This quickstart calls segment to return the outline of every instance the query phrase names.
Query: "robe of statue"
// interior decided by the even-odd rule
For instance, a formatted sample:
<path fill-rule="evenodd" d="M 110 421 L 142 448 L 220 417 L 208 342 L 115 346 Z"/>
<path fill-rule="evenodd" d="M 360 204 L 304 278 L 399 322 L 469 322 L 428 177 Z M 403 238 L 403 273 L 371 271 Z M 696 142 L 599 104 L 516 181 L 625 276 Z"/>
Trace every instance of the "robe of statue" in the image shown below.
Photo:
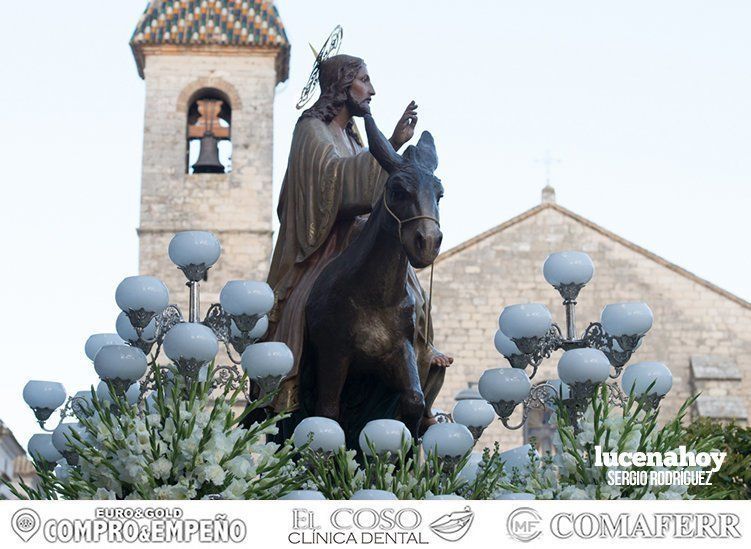
<path fill-rule="evenodd" d="M 373 204 L 380 199 L 387 176 L 373 156 L 350 136 L 316 118 L 306 117 L 299 120 L 294 131 L 286 175 L 283 182 L 278 208 L 280 227 L 268 279 L 275 293 L 276 303 L 269 316 L 270 324 L 267 340 L 285 342 L 295 357 L 294 370 L 285 380 L 274 403 L 275 411 L 293 411 L 299 408 L 300 365 L 305 331 L 305 307 L 310 290 L 324 267 L 346 247 L 364 224 Z M 433 334 L 425 334 L 424 295 L 411 265 L 408 270 L 408 284 L 415 300 L 417 334 L 415 338 L 421 381 L 427 402 L 432 403 L 443 380 L 443 370 L 432 372 L 426 344 Z M 429 369 L 431 382 L 426 386 Z"/>

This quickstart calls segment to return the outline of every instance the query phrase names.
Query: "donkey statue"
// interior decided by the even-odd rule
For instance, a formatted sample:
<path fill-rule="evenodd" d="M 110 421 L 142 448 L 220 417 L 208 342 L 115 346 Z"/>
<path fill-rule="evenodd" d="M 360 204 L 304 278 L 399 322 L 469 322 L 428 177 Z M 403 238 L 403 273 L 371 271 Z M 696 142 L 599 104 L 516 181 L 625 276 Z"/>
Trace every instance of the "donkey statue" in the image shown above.
<path fill-rule="evenodd" d="M 382 195 L 356 239 L 321 272 L 310 293 L 305 311 L 307 328 L 305 354 L 305 369 L 301 381 L 301 395 L 309 400 L 307 408 L 317 415 L 331 418 L 340 422 L 345 430 L 349 447 L 356 446 L 358 433 L 367 421 L 380 418 L 397 418 L 402 420 L 416 439 L 425 406 L 414 346 L 416 325 L 415 299 L 407 283 L 408 267 L 423 268 L 432 264 L 439 252 L 442 239 L 439 223 L 438 203 L 443 193 L 441 182 L 432 174 L 437 166 L 437 157 L 433 138 L 429 132 L 423 132 L 416 146 L 409 146 L 401 157 L 378 129 L 372 117 L 366 114 L 365 123 L 370 151 L 389 176 Z"/>

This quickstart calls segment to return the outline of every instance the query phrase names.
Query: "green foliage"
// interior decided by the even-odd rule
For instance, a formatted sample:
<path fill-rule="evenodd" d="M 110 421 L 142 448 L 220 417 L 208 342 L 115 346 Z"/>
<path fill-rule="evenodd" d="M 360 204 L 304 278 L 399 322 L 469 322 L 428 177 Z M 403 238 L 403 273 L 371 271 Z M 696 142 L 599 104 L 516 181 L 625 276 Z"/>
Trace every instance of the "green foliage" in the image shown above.
<path fill-rule="evenodd" d="M 304 451 L 303 460 L 307 465 L 307 485 L 323 493 L 327 499 L 349 499 L 355 491 L 362 489 L 376 489 L 392 492 L 400 499 L 422 499 L 431 494 L 435 495 L 454 494 L 466 481 L 459 477 L 459 472 L 467 463 L 468 455 L 454 462 L 442 460 L 436 455 L 432 453 L 422 459 L 420 445 L 409 440 L 404 442 L 401 450 L 395 456 L 389 452 L 379 455 L 370 443 L 370 455 L 362 455 L 362 464 L 358 463 L 355 451 L 342 449 L 328 456 L 309 449 Z"/>
<path fill-rule="evenodd" d="M 577 429 L 566 407 L 559 404 L 557 410 L 556 463 L 559 467 L 560 497 L 583 499 L 688 499 L 687 486 L 616 486 L 607 484 L 609 467 L 595 467 L 595 447 L 599 446 L 602 452 L 667 452 L 676 450 L 682 444 L 687 446 L 687 451 L 708 452 L 715 448 L 717 438 L 694 439 L 687 445 L 682 422 L 695 398 L 687 400 L 681 407 L 677 415 L 669 420 L 662 428 L 658 428 L 659 408 L 650 408 L 644 400 L 640 400 L 631 395 L 621 408 L 610 402 L 608 388 L 602 386 L 579 421 Z M 628 470 L 649 470 L 658 468 L 645 466 Z"/>
<path fill-rule="evenodd" d="M 695 444 L 699 441 L 709 439 L 716 440 L 715 446 L 718 450 L 726 452 L 726 457 L 720 470 L 711 476 L 712 486 L 695 486 L 690 489 L 690 493 L 699 499 L 731 499 L 736 500 L 751 499 L 751 427 L 742 427 L 733 423 L 728 424 L 705 418 L 690 423 L 684 436 L 684 444 Z"/>

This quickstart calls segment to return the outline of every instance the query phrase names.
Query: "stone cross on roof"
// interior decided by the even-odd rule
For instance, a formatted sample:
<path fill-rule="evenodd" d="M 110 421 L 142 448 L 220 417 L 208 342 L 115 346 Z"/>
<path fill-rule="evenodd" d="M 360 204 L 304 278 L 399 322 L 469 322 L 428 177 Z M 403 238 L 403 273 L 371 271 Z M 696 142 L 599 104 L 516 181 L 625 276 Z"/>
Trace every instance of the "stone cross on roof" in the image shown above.
<path fill-rule="evenodd" d="M 542 157 L 534 161 L 537 163 L 543 164 L 545 171 L 546 186 L 542 189 L 542 203 L 556 203 L 556 198 L 555 189 L 550 185 L 551 173 L 551 167 L 555 164 L 560 163 L 561 159 L 552 156 L 548 149 Z"/>

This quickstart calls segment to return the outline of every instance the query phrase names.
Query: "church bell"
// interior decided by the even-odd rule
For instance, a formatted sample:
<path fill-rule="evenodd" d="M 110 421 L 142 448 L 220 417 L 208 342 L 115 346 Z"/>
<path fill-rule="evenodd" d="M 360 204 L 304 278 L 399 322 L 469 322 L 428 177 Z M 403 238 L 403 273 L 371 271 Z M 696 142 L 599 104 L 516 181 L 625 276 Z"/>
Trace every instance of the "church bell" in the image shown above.
<path fill-rule="evenodd" d="M 194 173 L 225 173 L 225 169 L 219 159 L 218 140 L 213 133 L 208 131 L 201 137 L 199 155 L 197 160 L 192 166 Z"/>

